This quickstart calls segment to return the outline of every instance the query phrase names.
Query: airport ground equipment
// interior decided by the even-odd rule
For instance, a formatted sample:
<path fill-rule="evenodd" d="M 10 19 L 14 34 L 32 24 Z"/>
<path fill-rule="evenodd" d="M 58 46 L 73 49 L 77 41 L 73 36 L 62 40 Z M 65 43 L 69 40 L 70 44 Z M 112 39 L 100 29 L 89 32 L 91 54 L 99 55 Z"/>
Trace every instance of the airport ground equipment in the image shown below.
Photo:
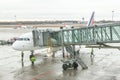
<path fill-rule="evenodd" d="M 82 61 L 82 59 L 79 57 L 79 50 L 77 51 L 74 50 L 74 48 L 73 48 L 74 46 L 66 46 L 65 48 L 66 48 L 66 51 L 70 53 L 70 57 L 69 57 L 70 59 L 63 59 L 62 63 L 63 62 L 62 68 L 63 68 L 63 70 L 66 70 L 70 68 L 74 68 L 75 69 L 74 67 L 76 67 L 75 64 L 78 65 L 78 63 L 81 65 L 82 69 L 87 69 L 88 68 L 87 65 Z M 76 63 L 74 64 L 74 63 Z M 77 66 L 78 67 L 78 66 Z"/>
<path fill-rule="evenodd" d="M 4 40 L 0 40 L 0 45 L 12 45 L 14 41 L 12 40 L 7 40 L 9 41 Z"/>
<path fill-rule="evenodd" d="M 89 27 L 79 28 L 65 29 L 61 29 L 57 31 L 45 30 L 46 31 L 37 30 L 33 30 L 33 42 L 35 47 L 39 47 L 48 46 L 47 44 L 48 38 L 49 37 L 51 38 L 52 46 L 54 47 L 58 46 L 62 46 L 63 51 L 64 49 L 64 47 L 74 45 L 101 45 L 97 48 L 102 47 L 107 47 L 109 48 L 113 46 L 109 46 L 104 43 L 120 43 L 120 23 L 116 23 L 118 24 L 102 25 L 97 25 Z M 84 65 L 81 59 L 82 58 L 76 58 L 80 61 L 79 62 L 82 66 Z M 74 52 L 74 50 L 73 50 L 69 52 L 73 52 L 69 54 L 73 54 Z M 85 65 L 83 68 L 87 68 Z M 116 47 L 119 48 L 120 48 L 120 46 Z"/>
<path fill-rule="evenodd" d="M 62 60 L 63 64 L 62 66 L 63 70 L 71 69 L 75 69 L 75 67 L 76 67 L 76 70 L 78 66 L 77 66 L 75 66 L 77 65 L 79 64 L 77 63 L 75 59 L 71 59 L 69 60 Z M 74 62 L 77 64 L 75 65 L 74 63 Z"/>
<path fill-rule="evenodd" d="M 73 46 L 66 46 L 66 51 L 70 53 L 71 58 L 75 60 L 73 61 L 76 62 L 77 64 L 77 62 L 81 65 L 82 69 L 87 69 L 88 67 L 87 66 L 82 60 L 79 56 L 79 51 L 75 51 L 73 48 Z M 68 62 L 69 62 L 69 61 L 68 60 Z"/>

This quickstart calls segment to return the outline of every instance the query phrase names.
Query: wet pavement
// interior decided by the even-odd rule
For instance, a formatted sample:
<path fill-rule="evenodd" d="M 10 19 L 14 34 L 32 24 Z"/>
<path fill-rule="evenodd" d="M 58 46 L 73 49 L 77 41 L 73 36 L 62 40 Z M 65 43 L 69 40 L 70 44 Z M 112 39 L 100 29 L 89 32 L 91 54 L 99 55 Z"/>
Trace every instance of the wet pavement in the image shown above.
<path fill-rule="evenodd" d="M 0 80 L 120 80 L 120 51 L 117 49 L 94 49 L 94 55 L 95 53 L 93 64 L 91 64 L 90 51 L 90 49 L 88 49 L 82 48 L 80 51 L 80 55 L 82 59 L 88 67 L 88 69 L 84 70 L 83 71 L 80 65 L 77 70 L 69 69 L 65 71 L 62 68 L 62 64 L 61 60 L 62 58 L 61 51 L 60 51 L 56 54 L 61 54 L 56 56 L 58 57 L 54 58 L 48 57 L 43 57 L 45 56 L 43 52 L 41 50 L 35 51 L 35 55 L 36 59 L 34 66 L 32 66 L 30 60 L 29 62 L 29 58 L 30 52 L 25 52 L 24 57 L 24 63 L 21 62 L 21 53 L 22 52 L 13 50 L 11 46 L 5 45 L 4 46 L 0 46 Z M 0 35 L 0 38 L 7 39 L 5 36 L 10 33 L 12 32 L 12 34 L 8 37 L 10 38 L 16 36 L 17 36 L 26 32 L 28 32 L 24 30 L 24 31 L 21 30 L 20 32 L 12 30 L 10 32 L 6 31 L 7 33 L 4 34 L 4 31 L 0 30 L 2 31 L 0 32 L 3 36 L 1 37 Z M 16 33 L 18 34 L 15 34 Z"/>
<path fill-rule="evenodd" d="M 89 52 L 85 52 L 87 53 L 83 52 L 87 50 L 83 49 L 81 49 L 81 53 L 80 56 L 81 56 L 83 61 L 88 65 L 88 69 L 84 70 L 82 70 L 80 66 L 79 66 L 77 70 L 69 69 L 65 71 L 62 68 L 61 55 L 56 57 L 57 58 L 45 57 L 38 53 L 35 54 L 36 60 L 34 66 L 32 66 L 29 60 L 29 56 L 30 52 L 26 52 L 25 55 L 24 61 L 24 65 L 22 65 L 20 54 L 20 52 L 19 51 L 15 51 L 10 47 L 12 46 L 0 46 L 0 68 L 0 80 L 36 80 L 119 80 L 120 78 L 120 51 L 119 51 L 116 49 L 104 49 L 98 50 L 100 49 L 95 49 L 95 53 L 94 62 L 92 66 L 91 63 Z"/>

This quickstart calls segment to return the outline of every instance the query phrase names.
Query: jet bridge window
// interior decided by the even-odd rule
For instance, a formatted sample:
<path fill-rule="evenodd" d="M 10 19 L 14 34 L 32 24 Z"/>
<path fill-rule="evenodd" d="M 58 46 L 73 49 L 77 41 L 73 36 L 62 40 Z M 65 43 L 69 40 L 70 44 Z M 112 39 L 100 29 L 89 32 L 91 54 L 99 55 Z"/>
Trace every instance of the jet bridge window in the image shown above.
<path fill-rule="evenodd" d="M 22 41 L 29 41 L 31 39 L 27 38 L 18 38 L 15 40 Z"/>

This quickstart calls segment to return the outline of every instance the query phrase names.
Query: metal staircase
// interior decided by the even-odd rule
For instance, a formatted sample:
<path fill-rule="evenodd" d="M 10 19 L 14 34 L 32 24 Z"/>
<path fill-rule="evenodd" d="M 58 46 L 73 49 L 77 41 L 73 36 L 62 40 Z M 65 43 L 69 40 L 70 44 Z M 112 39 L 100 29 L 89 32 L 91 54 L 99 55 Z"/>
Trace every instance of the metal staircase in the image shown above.
<path fill-rule="evenodd" d="M 74 58 L 75 58 L 81 66 L 83 70 L 84 69 L 85 69 L 89 68 L 87 66 L 82 60 L 79 56 L 80 55 L 76 55 L 79 54 L 79 51 L 77 51 L 75 52 L 72 46 L 67 46 L 65 47 L 67 52 L 69 52 L 73 59 Z"/>

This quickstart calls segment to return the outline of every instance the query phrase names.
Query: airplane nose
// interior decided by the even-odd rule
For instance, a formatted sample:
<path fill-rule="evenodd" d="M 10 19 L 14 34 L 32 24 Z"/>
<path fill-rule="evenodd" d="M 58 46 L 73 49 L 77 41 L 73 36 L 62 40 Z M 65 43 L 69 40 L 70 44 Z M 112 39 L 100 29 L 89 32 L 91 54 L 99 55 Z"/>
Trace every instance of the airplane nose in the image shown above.
<path fill-rule="evenodd" d="M 15 50 L 21 50 L 22 46 L 23 45 L 18 43 L 20 42 L 15 42 L 12 44 L 12 48 Z"/>
<path fill-rule="evenodd" d="M 12 44 L 12 48 L 15 50 L 22 51 L 26 51 L 31 49 L 31 48 L 30 44 L 26 44 L 25 42 L 16 41 Z"/>
<path fill-rule="evenodd" d="M 17 50 L 17 46 L 15 41 L 12 45 L 12 47 L 13 49 Z"/>
<path fill-rule="evenodd" d="M 17 41 L 13 43 L 12 46 L 12 47 L 14 50 L 23 51 L 25 50 L 25 45 L 23 43 L 19 42 L 17 42 Z"/>

